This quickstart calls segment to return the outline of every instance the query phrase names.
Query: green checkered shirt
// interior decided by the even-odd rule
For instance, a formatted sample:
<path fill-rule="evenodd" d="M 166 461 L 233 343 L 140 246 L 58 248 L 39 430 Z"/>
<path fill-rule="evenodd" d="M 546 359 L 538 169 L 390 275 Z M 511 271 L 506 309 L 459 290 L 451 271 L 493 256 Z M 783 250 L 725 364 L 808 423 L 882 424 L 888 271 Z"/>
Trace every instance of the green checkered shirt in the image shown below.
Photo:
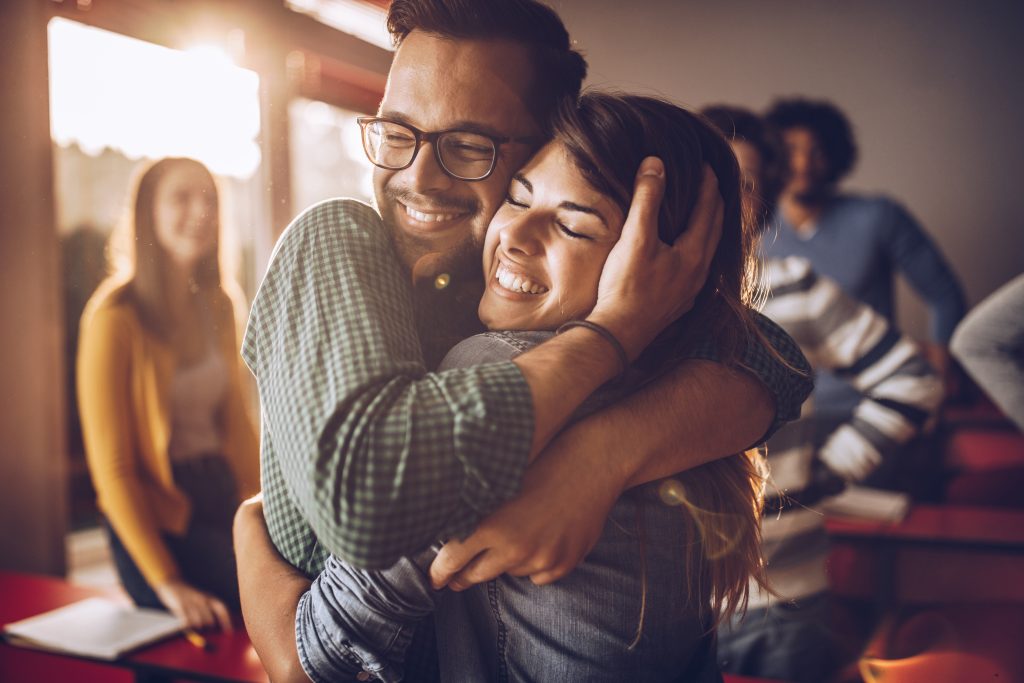
<path fill-rule="evenodd" d="M 252 308 L 241 352 L 259 384 L 262 416 L 261 471 L 266 518 L 273 543 L 288 561 L 308 574 L 318 571 L 328 550 L 359 567 L 383 568 L 410 551 L 436 541 L 439 534 L 463 534 L 480 518 L 517 492 L 533 436 L 532 401 L 528 384 L 512 361 L 427 375 L 416 330 L 410 279 L 402 267 L 376 211 L 353 200 L 330 200 L 311 208 L 294 221 L 280 240 Z"/>
<path fill-rule="evenodd" d="M 313 577 L 331 552 L 359 567 L 381 568 L 443 536 L 467 534 L 479 519 L 518 491 L 533 433 L 532 402 L 528 385 L 513 362 L 503 362 L 427 374 L 413 309 L 413 289 L 375 210 L 353 200 L 331 200 L 312 207 L 295 220 L 280 239 L 251 311 L 241 353 L 259 384 L 262 414 L 261 463 L 264 508 L 272 541 L 287 561 Z M 759 343 L 749 344 L 741 360 L 775 394 L 776 420 L 765 439 L 781 424 L 795 418 L 811 387 L 810 378 L 786 367 Z M 780 328 L 759 315 L 761 331 L 792 367 L 809 368 L 798 347 Z M 717 361 L 714 339 L 707 339 L 687 356 Z"/>

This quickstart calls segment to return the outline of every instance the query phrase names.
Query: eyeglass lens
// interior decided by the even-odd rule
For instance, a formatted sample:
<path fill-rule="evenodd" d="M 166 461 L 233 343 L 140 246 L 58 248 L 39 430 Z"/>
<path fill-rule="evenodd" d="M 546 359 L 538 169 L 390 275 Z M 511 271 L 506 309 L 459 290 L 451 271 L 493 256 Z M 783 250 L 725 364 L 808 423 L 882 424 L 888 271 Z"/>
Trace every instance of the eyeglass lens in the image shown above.
<path fill-rule="evenodd" d="M 490 138 L 476 133 L 460 131 L 450 131 L 439 134 L 434 142 L 442 166 L 447 172 L 461 179 L 477 179 L 487 175 L 491 169 L 495 156 L 495 144 Z M 404 168 L 411 164 L 418 150 L 415 131 L 399 123 L 378 120 L 368 123 L 364 129 L 364 146 L 371 161 L 379 166 L 396 169 Z"/>

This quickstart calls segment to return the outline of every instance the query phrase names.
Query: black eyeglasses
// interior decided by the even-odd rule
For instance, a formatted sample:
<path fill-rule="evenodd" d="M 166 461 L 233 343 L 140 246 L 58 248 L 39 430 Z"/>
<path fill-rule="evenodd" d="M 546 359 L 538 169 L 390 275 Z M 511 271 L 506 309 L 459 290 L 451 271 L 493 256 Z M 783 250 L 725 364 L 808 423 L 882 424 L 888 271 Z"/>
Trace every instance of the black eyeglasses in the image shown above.
<path fill-rule="evenodd" d="M 360 117 L 356 119 L 361 127 L 364 150 L 370 162 L 381 168 L 392 170 L 401 170 L 411 166 L 422 144 L 428 142 L 432 144 L 436 160 L 443 171 L 455 179 L 466 181 L 478 181 L 487 178 L 496 166 L 499 146 L 506 143 L 534 144 L 540 142 L 540 137 L 500 137 L 462 130 L 449 130 L 426 132 L 404 123 L 381 117 Z"/>

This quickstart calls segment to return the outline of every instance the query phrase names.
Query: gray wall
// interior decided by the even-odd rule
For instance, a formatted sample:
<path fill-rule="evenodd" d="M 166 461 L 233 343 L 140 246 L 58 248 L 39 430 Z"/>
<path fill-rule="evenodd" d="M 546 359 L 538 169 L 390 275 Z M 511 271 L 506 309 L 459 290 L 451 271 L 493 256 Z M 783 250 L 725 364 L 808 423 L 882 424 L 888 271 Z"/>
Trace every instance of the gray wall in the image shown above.
<path fill-rule="evenodd" d="M 927 228 L 959 275 L 971 305 L 1024 269 L 1024 132 L 1024 3 L 1007 0 L 958 1 L 904 0 L 895 2 L 871 1 L 748 0 L 623 2 L 614 0 L 551 0 L 591 64 L 589 83 L 653 92 L 694 107 L 720 101 L 762 109 L 776 96 L 798 94 L 831 99 L 847 112 L 855 127 L 862 159 L 845 186 L 859 191 L 888 193 L 903 201 Z M 924 334 L 924 313 L 914 296 L 903 286 L 899 294 L 903 327 L 918 335 Z"/>

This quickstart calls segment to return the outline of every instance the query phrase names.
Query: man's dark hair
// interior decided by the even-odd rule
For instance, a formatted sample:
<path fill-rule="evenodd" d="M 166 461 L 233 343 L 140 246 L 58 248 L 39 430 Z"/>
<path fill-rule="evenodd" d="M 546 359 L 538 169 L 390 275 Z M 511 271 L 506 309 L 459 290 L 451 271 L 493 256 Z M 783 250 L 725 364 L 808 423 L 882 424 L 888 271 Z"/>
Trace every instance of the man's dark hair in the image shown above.
<path fill-rule="evenodd" d="M 767 210 L 773 207 L 783 186 L 787 172 L 785 156 L 776 131 L 765 124 L 761 117 L 750 110 L 741 107 L 719 104 L 703 108 L 700 113 L 707 119 L 730 141 L 737 140 L 748 143 L 757 150 L 761 161 L 760 198 Z"/>
<path fill-rule="evenodd" d="M 534 69 L 534 85 L 529 96 L 529 106 L 536 119 L 546 129 L 561 100 L 577 98 L 587 71 L 587 63 L 581 54 L 572 48 L 567 30 L 555 11 L 536 0 L 394 0 L 389 9 L 387 25 L 396 47 L 414 30 L 449 39 L 477 40 L 502 39 L 525 45 L 531 53 Z"/>
<path fill-rule="evenodd" d="M 836 182 L 850 172 L 857 160 L 857 150 L 850 122 L 840 109 L 830 102 L 822 100 L 817 101 L 801 98 L 776 100 L 765 115 L 766 122 L 781 133 L 788 129 L 800 127 L 810 130 L 816 137 L 828 161 L 829 171 L 825 179 L 830 183 Z"/>

